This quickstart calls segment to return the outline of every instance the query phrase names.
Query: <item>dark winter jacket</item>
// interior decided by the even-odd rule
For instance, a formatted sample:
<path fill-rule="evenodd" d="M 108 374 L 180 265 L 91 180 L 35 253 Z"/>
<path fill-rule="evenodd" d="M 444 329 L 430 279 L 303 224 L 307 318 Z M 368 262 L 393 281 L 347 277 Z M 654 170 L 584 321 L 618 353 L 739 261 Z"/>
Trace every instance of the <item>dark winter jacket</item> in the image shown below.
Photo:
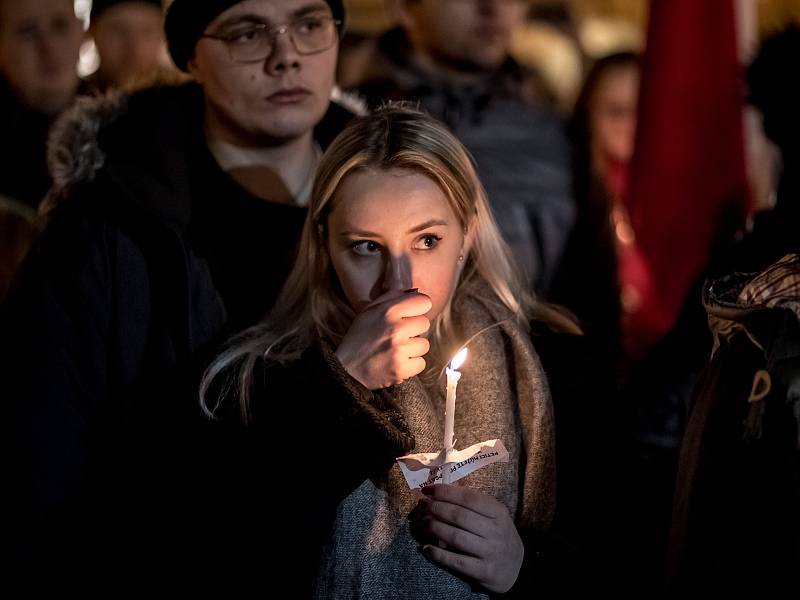
<path fill-rule="evenodd" d="M 57 566 L 80 577 L 79 563 L 90 562 L 101 572 L 152 575 L 159 565 L 191 563 L 190 557 L 207 556 L 210 538 L 200 522 L 211 520 L 223 490 L 213 484 L 214 459 L 221 465 L 227 442 L 209 439 L 197 399 L 197 361 L 231 331 L 254 323 L 269 310 L 292 264 L 305 210 L 258 200 L 236 185 L 213 161 L 202 135 L 203 95 L 197 84 L 148 89 L 135 94 L 83 101 L 57 127 L 51 167 L 55 185 L 47 201 L 48 226 L 28 257 L 15 289 L 0 314 L 0 356 L 8 397 L 14 500 L 19 506 L 12 540 L 15 554 L 28 565 Z M 353 114 L 334 103 L 314 134 L 324 148 Z M 199 482 L 207 475 L 205 492 L 219 496 L 198 497 Z"/>
<path fill-rule="evenodd" d="M 209 525 L 217 547 L 231 554 L 221 559 L 239 564 L 225 565 L 230 572 L 238 572 L 242 566 L 253 571 L 244 577 L 254 577 L 257 588 L 269 590 L 276 584 L 268 578 L 290 575 L 291 597 L 310 597 L 316 580 L 321 550 L 329 536 L 339 503 L 368 478 L 379 478 L 393 466 L 396 457 L 409 453 L 415 441 L 404 418 L 392 399 L 391 390 L 372 393 L 344 371 L 328 342 L 318 341 L 287 367 L 259 360 L 251 380 L 253 404 L 252 425 L 242 425 L 237 402 L 224 400 L 213 426 L 225 433 L 215 437 L 225 442 L 219 453 L 225 460 L 207 461 L 218 470 L 213 479 L 233 501 L 219 504 L 236 510 L 215 510 L 210 516 L 217 521 Z"/>
<path fill-rule="evenodd" d="M 736 274 L 708 283 L 703 297 L 716 343 L 715 353 L 696 386 L 682 449 L 674 503 L 670 548 L 670 578 L 676 597 L 705 592 L 770 596 L 795 586 L 800 562 L 800 308 L 800 259 L 792 254 L 758 274 Z"/>

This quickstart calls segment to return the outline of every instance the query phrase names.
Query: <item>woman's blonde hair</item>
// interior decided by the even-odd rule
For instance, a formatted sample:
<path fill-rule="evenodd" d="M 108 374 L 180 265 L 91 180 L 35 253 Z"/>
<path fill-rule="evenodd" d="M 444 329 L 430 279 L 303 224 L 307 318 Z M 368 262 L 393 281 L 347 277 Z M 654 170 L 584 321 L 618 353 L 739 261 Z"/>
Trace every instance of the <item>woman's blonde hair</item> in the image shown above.
<path fill-rule="evenodd" d="M 298 258 L 270 315 L 263 321 L 232 340 L 230 345 L 208 368 L 201 383 L 200 394 L 202 407 L 210 417 L 230 392 L 236 393 L 245 423 L 251 418 L 249 393 L 254 366 L 261 357 L 283 364 L 293 361 L 320 336 L 336 344 L 343 338 L 355 316 L 341 289 L 327 250 L 327 219 L 331 206 L 344 179 L 353 173 L 367 169 L 384 171 L 400 169 L 422 174 L 436 183 L 445 195 L 465 232 L 472 227 L 473 242 L 453 296 L 470 283 L 483 279 L 498 300 L 523 322 L 532 316 L 533 300 L 525 288 L 489 208 L 485 192 L 478 178 L 472 158 L 462 144 L 438 121 L 418 110 L 402 104 L 388 104 L 369 115 L 355 118 L 336 138 L 321 159 L 301 239 Z M 432 326 L 434 342 L 447 338 L 451 328 L 450 302 Z M 217 397 L 211 405 L 207 400 L 212 384 Z"/>

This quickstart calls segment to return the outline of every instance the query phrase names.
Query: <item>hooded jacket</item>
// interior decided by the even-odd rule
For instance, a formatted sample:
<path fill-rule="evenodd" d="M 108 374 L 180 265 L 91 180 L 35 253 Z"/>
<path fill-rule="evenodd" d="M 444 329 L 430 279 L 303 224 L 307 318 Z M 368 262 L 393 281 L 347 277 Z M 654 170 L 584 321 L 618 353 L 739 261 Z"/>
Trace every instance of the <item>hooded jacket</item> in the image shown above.
<path fill-rule="evenodd" d="M 215 456 L 197 400 L 197 362 L 231 331 L 251 325 L 269 310 L 292 264 L 306 209 L 262 201 L 249 195 L 218 167 L 207 148 L 202 134 L 203 93 L 194 83 L 80 101 L 55 127 L 49 163 L 55 184 L 44 204 L 48 224 L 30 254 L 0 317 L 0 350 L 7 389 L 15 390 L 9 419 L 14 499 L 19 516 L 12 527 L 13 552 L 27 565 L 57 565 L 66 573 L 79 573 L 75 562 L 97 561 L 111 572 L 133 568 L 144 571 L 192 544 L 187 537 L 207 500 L 190 496 L 207 458 Z M 323 149 L 354 113 L 334 102 L 314 133 Z M 192 540 L 199 543 L 203 536 L 196 530 Z"/>

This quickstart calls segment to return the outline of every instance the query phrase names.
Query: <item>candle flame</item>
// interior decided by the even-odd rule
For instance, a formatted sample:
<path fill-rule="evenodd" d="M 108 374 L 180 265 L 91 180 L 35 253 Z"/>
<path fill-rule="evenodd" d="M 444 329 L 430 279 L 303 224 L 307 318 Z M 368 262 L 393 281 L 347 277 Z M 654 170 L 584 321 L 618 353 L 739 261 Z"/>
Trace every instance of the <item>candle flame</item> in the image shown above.
<path fill-rule="evenodd" d="M 450 363 L 450 370 L 457 370 L 464 362 L 467 357 L 468 351 L 466 347 L 464 347 L 453 357 Z"/>

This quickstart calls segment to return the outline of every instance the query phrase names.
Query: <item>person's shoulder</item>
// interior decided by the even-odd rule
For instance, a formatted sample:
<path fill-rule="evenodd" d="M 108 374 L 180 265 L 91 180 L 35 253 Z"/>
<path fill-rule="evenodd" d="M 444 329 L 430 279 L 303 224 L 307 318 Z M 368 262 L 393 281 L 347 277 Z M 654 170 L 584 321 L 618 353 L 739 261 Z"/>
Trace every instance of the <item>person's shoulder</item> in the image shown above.
<path fill-rule="evenodd" d="M 48 146 L 48 165 L 54 183 L 39 211 L 49 215 L 63 204 L 76 202 L 81 197 L 81 208 L 99 210 L 107 215 L 118 211 L 125 202 L 147 208 L 153 215 L 168 214 L 172 204 L 165 194 L 179 195 L 186 175 L 181 169 L 180 156 L 186 156 L 191 141 L 201 136 L 202 91 L 196 83 L 176 85 L 169 83 L 127 92 L 115 91 L 99 96 L 80 97 L 53 125 Z"/>
<path fill-rule="evenodd" d="M 130 233 L 135 225 L 129 221 L 127 213 L 105 199 L 109 186 L 100 178 L 91 185 L 78 185 L 71 192 L 67 201 L 54 205 L 47 213 L 41 213 L 37 216 L 36 223 L 39 233 L 34 248 L 58 262 L 83 262 L 82 256 L 94 254 L 107 254 L 112 246 L 130 245 L 134 237 Z"/>
<path fill-rule="evenodd" d="M 134 147 L 150 133 L 158 130 L 163 123 L 202 106 L 202 92 L 196 84 L 191 83 L 180 85 L 164 84 L 129 92 L 118 90 L 95 96 L 80 96 L 57 120 L 52 127 L 49 140 L 48 163 L 56 186 L 67 186 L 80 181 L 90 181 L 118 146 Z"/>
<path fill-rule="evenodd" d="M 345 92 L 337 86 L 332 90 L 329 106 L 323 118 L 314 129 L 314 138 L 324 150 L 347 125 L 353 118 L 368 114 L 368 107 L 362 98 L 357 94 L 350 92 Z"/>
<path fill-rule="evenodd" d="M 177 111 L 181 111 L 185 114 L 202 114 L 204 103 L 204 94 L 201 86 L 193 81 L 186 81 L 163 78 L 146 81 L 146 83 L 127 90 L 121 93 L 128 99 L 129 111 L 136 116 L 148 116 L 159 117 L 159 120 L 153 121 L 154 124 L 161 124 L 161 114 L 170 120 L 180 116 Z"/>
<path fill-rule="evenodd" d="M 538 136 L 548 138 L 550 143 L 555 142 L 562 144 L 567 144 L 566 122 L 552 107 L 543 102 L 530 100 L 517 96 L 507 97 L 507 102 L 514 105 L 515 110 L 511 111 L 504 110 L 501 114 L 507 118 L 525 126 L 529 126 Z"/>
<path fill-rule="evenodd" d="M 488 77 L 494 95 L 498 98 L 515 105 L 519 110 L 509 115 L 521 119 L 536 120 L 541 126 L 555 128 L 561 132 L 565 130 L 565 120 L 558 111 L 554 99 L 545 91 L 541 91 L 537 86 L 538 74 L 530 69 L 521 65 L 509 57 L 494 74 Z"/>
<path fill-rule="evenodd" d="M 487 326 L 501 325 L 502 329 L 513 331 L 522 330 L 523 324 L 516 314 L 507 306 L 488 282 L 479 277 L 473 277 L 460 286 L 453 300 L 453 310 L 458 316 L 459 320 L 473 322 L 466 327 L 471 329 L 477 326 Z"/>
<path fill-rule="evenodd" d="M 331 95 L 331 104 L 329 110 L 347 120 L 355 116 L 363 116 L 369 113 L 369 108 L 363 97 L 354 92 L 343 90 L 335 85 Z"/>

